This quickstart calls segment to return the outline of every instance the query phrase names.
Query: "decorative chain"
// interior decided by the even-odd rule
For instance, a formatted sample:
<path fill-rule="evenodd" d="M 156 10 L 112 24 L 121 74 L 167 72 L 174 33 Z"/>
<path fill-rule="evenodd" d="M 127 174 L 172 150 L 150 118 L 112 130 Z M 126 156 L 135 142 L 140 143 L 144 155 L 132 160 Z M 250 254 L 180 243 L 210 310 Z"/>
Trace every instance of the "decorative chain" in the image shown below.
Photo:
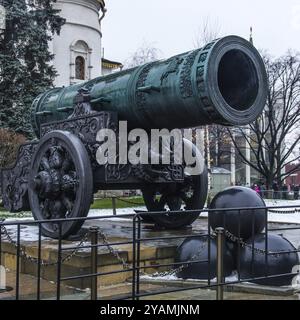
<path fill-rule="evenodd" d="M 109 243 L 108 237 L 99 229 L 99 235 L 103 243 L 104 244 L 105 244 L 108 250 L 122 265 L 124 270 L 129 269 L 132 267 L 126 262 L 124 258 L 121 257 L 119 251 L 118 251 L 112 247 Z"/>
<path fill-rule="evenodd" d="M 105 233 L 99 229 L 99 236 L 104 244 L 107 248 L 110 254 L 112 254 L 122 265 L 123 269 L 126 270 L 132 268 L 132 265 L 126 262 L 124 258 L 121 256 L 119 251 L 113 248 L 113 246 L 109 244 L 109 240 Z M 203 243 L 194 255 L 190 259 L 191 263 L 185 264 L 177 268 L 162 272 L 158 272 L 152 275 L 152 277 L 160 277 L 177 274 L 187 268 L 192 264 L 194 260 L 197 260 L 200 254 L 205 247 L 207 242 L 203 242 Z M 265 250 L 258 248 L 254 247 L 250 244 L 246 243 L 242 238 L 237 237 L 226 229 L 224 232 L 226 238 L 239 245 L 244 248 L 248 248 L 259 254 L 264 255 L 267 253 Z M 86 241 L 88 240 L 89 232 L 86 232 L 75 249 L 73 249 L 71 253 L 61 259 L 61 263 L 66 262 L 72 259 L 72 257 L 76 255 Z M 35 264 L 39 264 L 39 259 L 32 256 L 26 253 L 24 249 L 20 245 L 20 255 L 29 261 Z M 5 226 L 1 226 L 1 231 L 10 243 L 11 243 L 17 250 L 18 246 L 15 240 L 13 240 Z M 45 267 L 59 264 L 58 261 L 54 262 L 47 262 L 41 258 L 40 261 L 41 266 Z M 280 252 L 268 252 L 268 255 L 279 257 Z M 214 239 L 216 236 L 215 232 L 211 235 L 211 239 Z M 144 276 L 147 273 L 141 272 Z M 4 222 L 3 218 L 0 222 Z"/>
<path fill-rule="evenodd" d="M 162 272 L 158 272 L 150 276 L 154 277 L 152 278 L 163 277 L 177 274 L 179 273 L 190 266 L 191 264 L 192 266 L 193 261 L 198 259 L 200 255 L 200 254 L 205 247 L 206 246 L 206 242 L 202 242 L 204 243 L 201 245 L 197 251 L 190 259 L 191 262 L 180 266 L 177 268 L 167 271 Z"/>
<path fill-rule="evenodd" d="M 104 231 L 99 230 L 99 236 L 104 244 L 105 244 L 108 250 L 122 265 L 123 269 L 126 270 L 132 268 L 133 268 L 133 266 L 127 263 L 124 258 L 121 257 L 119 251 L 113 248 L 109 243 L 108 237 L 102 232 Z M 190 264 L 186 264 L 179 267 L 175 269 L 169 270 L 171 271 L 166 271 L 158 273 L 158 272 L 152 275 L 154 277 L 160 277 L 164 276 L 171 275 L 178 273 L 189 266 L 191 263 Z M 205 247 L 205 243 L 203 243 L 196 253 L 192 256 L 191 261 L 195 260 L 204 248 Z M 143 275 L 147 275 L 147 273 L 141 271 L 139 272 Z"/>
<path fill-rule="evenodd" d="M 247 243 L 241 238 L 236 237 L 236 236 L 227 230 L 225 230 L 225 236 L 230 240 L 235 243 L 237 243 L 243 248 L 247 248 L 251 250 L 252 250 L 258 254 L 265 255 L 267 254 L 272 256 L 279 257 L 281 253 L 280 253 L 281 251 L 274 252 L 270 251 L 267 251 L 263 249 L 257 248 Z M 283 252 L 285 252 L 284 250 Z"/>
<path fill-rule="evenodd" d="M 125 270 L 129 269 L 134 267 L 133 266 L 127 263 L 124 258 L 121 257 L 119 251 L 115 250 L 109 243 L 107 236 L 100 230 L 99 231 L 99 235 L 102 241 L 106 246 L 111 254 L 121 263 L 124 270 Z M 178 273 L 189 266 L 191 264 L 187 264 L 179 267 L 175 269 L 169 270 L 171 271 L 166 271 L 158 273 L 158 272 L 152 275 L 154 277 L 160 277 L 164 276 L 171 275 Z M 198 250 L 196 254 L 192 256 L 191 261 L 197 258 L 197 257 L 204 248 L 205 246 L 205 242 Z M 143 275 L 147 275 L 148 274 L 142 271 L 141 271 L 139 272 Z"/>
<path fill-rule="evenodd" d="M 61 259 L 61 263 L 67 262 L 67 261 L 71 260 L 73 256 L 75 256 L 83 245 L 88 239 L 88 232 L 84 234 L 77 247 L 71 251 L 71 253 Z M 19 248 L 20 252 L 20 256 L 21 256 L 27 260 L 34 264 L 39 264 L 39 259 L 28 254 L 26 252 L 22 247 L 20 244 Z M 15 248 L 17 251 L 18 247 L 17 242 L 13 240 L 5 226 L 1 226 L 1 234 L 2 232 L 10 244 L 11 243 Z M 42 259 L 40 259 L 40 265 L 44 267 L 52 266 L 58 264 L 58 261 L 52 262 L 48 262 Z M 4 220 L 0 221 L 3 222 Z"/>
<path fill-rule="evenodd" d="M 240 238 L 237 237 L 233 234 L 227 230 L 226 229 L 224 233 L 226 238 L 227 238 L 233 242 L 238 243 L 241 247 L 246 248 L 250 248 L 248 249 L 252 250 L 258 254 L 264 255 L 267 253 L 272 256 L 279 257 L 280 255 L 280 251 L 276 252 L 268 251 L 270 252 L 268 252 L 262 249 L 254 247 L 252 245 L 245 242 Z M 200 254 L 202 251 L 206 246 L 206 242 L 203 242 L 203 243 L 197 251 L 190 259 L 191 263 L 185 264 L 177 268 L 172 270 L 153 274 L 153 275 L 150 276 L 154 278 L 156 277 L 160 277 L 172 275 L 177 274 L 190 266 L 193 262 L 199 258 Z M 212 234 L 211 235 L 211 239 L 215 239 L 217 235 L 214 233 Z"/>
<path fill-rule="evenodd" d="M 134 205 L 142 206 L 145 204 L 141 203 L 135 202 L 134 201 L 124 200 L 124 199 L 119 197 L 115 197 L 116 199 L 122 202 Z"/>
<path fill-rule="evenodd" d="M 300 208 L 295 208 L 291 210 L 280 210 L 268 209 L 269 214 L 270 213 L 281 214 L 293 214 L 300 213 Z"/>

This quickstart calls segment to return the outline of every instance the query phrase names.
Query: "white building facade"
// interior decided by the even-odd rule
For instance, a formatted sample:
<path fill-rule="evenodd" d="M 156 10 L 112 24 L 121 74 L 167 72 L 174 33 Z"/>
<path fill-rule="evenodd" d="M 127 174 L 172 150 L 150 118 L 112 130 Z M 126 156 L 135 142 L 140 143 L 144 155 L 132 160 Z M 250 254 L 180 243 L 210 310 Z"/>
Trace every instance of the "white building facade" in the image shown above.
<path fill-rule="evenodd" d="M 55 35 L 50 45 L 50 49 L 54 56 L 53 64 L 58 73 L 54 83 L 56 87 L 67 86 L 80 82 L 92 79 L 98 77 L 102 74 L 101 65 L 101 59 L 102 47 L 101 42 L 102 38 L 101 27 L 101 22 L 106 12 L 104 0 L 58 0 L 54 7 L 60 11 L 60 16 L 66 19 L 66 23 L 62 27 L 60 35 Z"/>

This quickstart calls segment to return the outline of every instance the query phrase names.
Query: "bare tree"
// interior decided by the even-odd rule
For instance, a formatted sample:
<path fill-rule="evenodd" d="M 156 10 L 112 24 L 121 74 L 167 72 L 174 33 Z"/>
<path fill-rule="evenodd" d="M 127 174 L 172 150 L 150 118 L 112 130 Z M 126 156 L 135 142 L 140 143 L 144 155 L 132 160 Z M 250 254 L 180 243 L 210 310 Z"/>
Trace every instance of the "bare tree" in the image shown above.
<path fill-rule="evenodd" d="M 209 127 L 208 125 L 209 135 L 209 142 L 210 158 L 211 156 L 213 166 L 230 166 L 231 143 L 231 138 L 226 127 L 219 125 L 210 125 Z"/>
<path fill-rule="evenodd" d="M 229 130 L 233 142 L 238 153 L 244 162 L 259 172 L 264 178 L 269 189 L 275 181 L 280 187 L 285 178 L 289 176 L 300 169 L 299 157 L 300 125 L 300 55 L 289 52 L 288 54 L 278 59 L 274 60 L 268 56 L 264 56 L 265 63 L 267 71 L 269 84 L 269 89 L 266 107 L 260 117 L 250 125 L 250 131 L 243 128 L 235 128 L 235 138 Z M 247 159 L 244 153 L 245 143 L 249 145 L 253 159 Z M 291 163 L 296 164 L 290 170 L 286 170 L 286 166 Z M 243 139 L 244 144 L 240 144 Z"/>
<path fill-rule="evenodd" d="M 145 42 L 124 62 L 125 68 L 130 68 L 134 67 L 150 62 L 157 60 L 161 57 L 161 51 L 152 44 Z"/>
<path fill-rule="evenodd" d="M 200 48 L 204 46 L 206 44 L 219 37 L 221 31 L 221 27 L 218 20 L 212 20 L 208 15 L 203 21 L 196 34 L 194 41 L 194 47 L 196 48 Z"/>

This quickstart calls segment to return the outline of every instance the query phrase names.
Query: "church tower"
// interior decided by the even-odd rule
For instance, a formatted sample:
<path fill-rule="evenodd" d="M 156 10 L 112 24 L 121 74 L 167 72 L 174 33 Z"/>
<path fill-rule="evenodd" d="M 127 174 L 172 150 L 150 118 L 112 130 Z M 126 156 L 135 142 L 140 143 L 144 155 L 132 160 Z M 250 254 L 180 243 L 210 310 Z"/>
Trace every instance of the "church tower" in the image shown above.
<path fill-rule="evenodd" d="M 61 10 L 60 15 L 66 19 L 66 24 L 62 27 L 60 35 L 55 35 L 50 45 L 50 49 L 55 56 L 53 63 L 58 73 L 55 83 L 56 87 L 66 86 L 95 78 L 102 74 L 101 66 L 102 52 L 101 42 L 102 38 L 101 27 L 101 21 L 104 17 L 106 11 L 104 0 L 56 0 L 55 8 Z"/>

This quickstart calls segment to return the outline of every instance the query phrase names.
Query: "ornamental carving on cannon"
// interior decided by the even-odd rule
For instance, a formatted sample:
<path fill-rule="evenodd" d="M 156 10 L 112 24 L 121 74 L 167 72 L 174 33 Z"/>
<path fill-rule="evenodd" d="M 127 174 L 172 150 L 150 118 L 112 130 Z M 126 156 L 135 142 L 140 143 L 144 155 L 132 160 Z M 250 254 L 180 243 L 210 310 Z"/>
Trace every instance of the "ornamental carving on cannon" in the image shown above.
<path fill-rule="evenodd" d="M 127 121 L 128 132 L 134 129 L 142 129 L 149 135 L 153 129 L 181 129 L 213 124 L 232 126 L 240 126 L 249 124 L 257 118 L 263 110 L 267 95 L 267 80 L 265 68 L 261 57 L 251 43 L 239 37 L 229 36 L 211 42 L 202 48 L 161 61 L 152 62 L 141 66 L 68 87 L 51 89 L 40 95 L 33 101 L 31 117 L 33 129 L 38 139 L 20 147 L 15 167 L 1 170 L 1 181 L 4 206 L 12 212 L 30 209 L 35 219 L 50 221 L 42 226 L 43 234 L 54 238 L 59 236 L 58 225 L 51 220 L 65 217 L 61 232 L 63 239 L 75 233 L 81 228 L 82 222 L 67 219 L 87 216 L 95 192 L 99 190 L 141 189 L 147 211 L 162 211 L 163 213 L 152 218 L 158 226 L 169 228 L 178 228 L 192 223 L 198 216 L 206 201 L 208 184 L 206 167 L 200 151 L 191 141 L 184 139 L 169 146 L 171 155 L 169 164 L 163 161 L 164 157 L 161 151 L 155 151 L 149 140 L 147 151 L 160 159 L 158 163 L 120 163 L 120 147 L 116 148 L 115 163 L 100 164 L 96 155 L 106 142 L 98 140 L 98 134 L 102 129 L 109 130 L 115 134 L 117 145 L 124 136 L 120 129 L 120 121 Z M 192 174 L 190 164 L 185 161 L 177 163 L 174 159 L 176 145 L 182 145 L 185 150 L 189 150 L 201 168 L 200 172 Z M 133 147 L 129 141 L 128 146 L 128 153 Z M 173 213 L 180 210 L 181 214 Z"/>

